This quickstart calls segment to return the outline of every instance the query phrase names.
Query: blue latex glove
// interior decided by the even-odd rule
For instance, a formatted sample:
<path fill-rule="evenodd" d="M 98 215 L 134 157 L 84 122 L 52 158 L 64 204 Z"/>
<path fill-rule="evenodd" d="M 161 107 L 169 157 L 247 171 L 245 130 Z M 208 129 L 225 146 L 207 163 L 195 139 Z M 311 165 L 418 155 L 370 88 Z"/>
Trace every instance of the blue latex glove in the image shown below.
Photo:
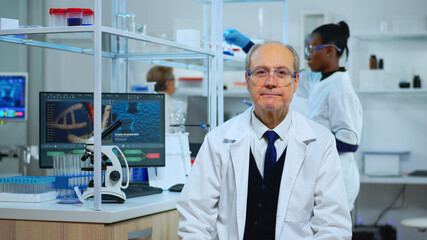
<path fill-rule="evenodd" d="M 223 36 L 225 40 L 228 44 L 233 44 L 242 48 L 244 48 L 250 41 L 250 39 L 235 29 L 228 29 L 224 31 Z"/>

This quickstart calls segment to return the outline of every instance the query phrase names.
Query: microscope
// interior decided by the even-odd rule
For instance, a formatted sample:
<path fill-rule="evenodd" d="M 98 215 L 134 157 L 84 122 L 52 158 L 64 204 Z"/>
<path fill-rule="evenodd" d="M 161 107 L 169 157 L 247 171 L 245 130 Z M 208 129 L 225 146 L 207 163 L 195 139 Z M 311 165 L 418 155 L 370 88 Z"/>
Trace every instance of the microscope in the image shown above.
<path fill-rule="evenodd" d="M 121 190 L 127 188 L 129 184 L 130 179 L 129 174 L 129 167 L 124 154 L 117 146 L 101 146 L 102 158 L 102 169 L 104 172 L 104 182 L 101 188 L 102 202 L 112 202 L 123 203 L 126 199 L 126 194 Z M 86 145 L 85 152 L 81 159 L 82 161 L 86 161 L 89 157 L 93 165 L 94 140 L 93 136 L 86 141 Z M 122 170 L 120 162 L 117 156 L 113 150 L 117 150 L 122 156 L 126 166 L 127 178 L 126 185 L 122 186 Z M 106 129 L 102 134 L 102 139 L 108 136 L 123 124 L 119 121 L 117 121 Z M 85 199 L 87 199 L 94 196 L 94 192 L 93 179 L 87 189 L 82 196 Z M 107 162 L 108 159 L 111 162 Z"/>

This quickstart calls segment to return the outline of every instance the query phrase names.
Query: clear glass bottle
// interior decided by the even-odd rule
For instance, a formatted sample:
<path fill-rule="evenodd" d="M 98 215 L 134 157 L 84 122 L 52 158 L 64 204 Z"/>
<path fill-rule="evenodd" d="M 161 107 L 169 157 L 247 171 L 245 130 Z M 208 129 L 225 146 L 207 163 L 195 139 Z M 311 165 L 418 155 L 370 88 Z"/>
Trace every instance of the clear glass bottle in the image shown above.
<path fill-rule="evenodd" d="M 170 115 L 170 122 L 172 126 L 173 124 L 173 132 L 176 133 L 181 132 L 185 132 L 185 126 L 184 126 L 186 119 L 186 114 L 182 108 L 183 101 L 174 101 L 174 108 L 171 114 Z"/>

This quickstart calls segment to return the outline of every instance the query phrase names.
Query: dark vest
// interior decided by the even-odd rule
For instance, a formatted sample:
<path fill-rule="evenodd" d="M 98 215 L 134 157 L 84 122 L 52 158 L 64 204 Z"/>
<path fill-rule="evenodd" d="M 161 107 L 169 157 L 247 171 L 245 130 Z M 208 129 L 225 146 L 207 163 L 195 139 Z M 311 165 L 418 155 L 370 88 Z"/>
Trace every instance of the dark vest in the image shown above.
<path fill-rule="evenodd" d="M 273 167 L 271 171 L 265 179 L 263 179 L 256 164 L 255 160 L 251 151 L 250 152 L 250 160 L 249 173 L 247 205 L 246 220 L 244 236 L 244 240 L 275 240 L 275 233 L 276 217 L 279 192 L 282 174 L 286 153 L 286 148 L 279 159 Z"/>

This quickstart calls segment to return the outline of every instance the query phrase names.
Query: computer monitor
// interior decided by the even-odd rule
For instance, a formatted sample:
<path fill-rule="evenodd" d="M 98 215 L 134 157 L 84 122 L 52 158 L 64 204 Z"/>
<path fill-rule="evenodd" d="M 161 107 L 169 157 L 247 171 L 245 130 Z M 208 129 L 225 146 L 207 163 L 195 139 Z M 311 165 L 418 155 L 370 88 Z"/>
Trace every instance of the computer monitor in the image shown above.
<path fill-rule="evenodd" d="M 27 100 L 28 78 L 28 73 L 0 73 L 0 121 L 18 120 L 23 121 L 27 120 Z"/>
<path fill-rule="evenodd" d="M 165 166 L 165 122 L 164 111 L 165 105 L 164 94 L 136 93 L 102 93 L 102 130 L 106 128 L 118 120 L 123 124 L 109 136 L 102 140 L 102 145 L 116 145 L 122 150 L 130 167 L 142 167 Z M 62 154 L 83 154 L 86 140 L 93 136 L 94 127 L 93 122 L 94 118 L 93 93 L 59 92 L 40 92 L 40 142 L 39 153 L 40 159 L 39 168 L 53 168 L 52 156 Z"/>

